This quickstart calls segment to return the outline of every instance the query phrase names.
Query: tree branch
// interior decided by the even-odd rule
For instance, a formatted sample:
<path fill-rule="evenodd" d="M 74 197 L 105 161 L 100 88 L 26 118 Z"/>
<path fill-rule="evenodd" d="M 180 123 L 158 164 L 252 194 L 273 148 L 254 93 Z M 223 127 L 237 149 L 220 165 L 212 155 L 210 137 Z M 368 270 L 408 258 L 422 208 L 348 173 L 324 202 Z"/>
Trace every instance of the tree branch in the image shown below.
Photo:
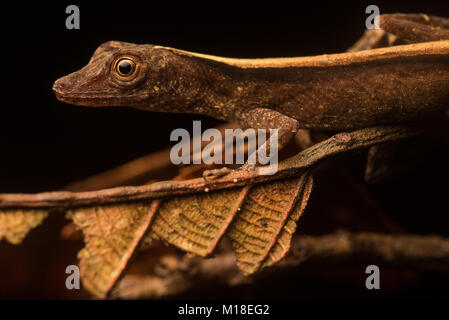
<path fill-rule="evenodd" d="M 382 143 L 411 137 L 424 133 L 426 129 L 404 126 L 382 126 L 363 129 L 349 133 L 340 133 L 305 150 L 292 157 L 285 160 L 279 164 L 277 174 L 269 175 L 262 174 L 263 167 L 258 167 L 252 172 L 245 170 L 236 170 L 225 176 L 215 180 L 207 180 L 199 178 L 182 181 L 163 181 L 136 187 L 130 186 L 84 192 L 73 192 L 65 191 L 30 194 L 0 194 L 0 208 L 19 207 L 37 208 L 41 207 L 56 208 L 120 202 L 147 199 L 151 199 L 182 194 L 188 194 L 243 186 L 249 184 L 275 180 L 297 175 L 302 171 L 336 155 Z"/>
<path fill-rule="evenodd" d="M 235 258 L 233 253 L 223 253 L 209 259 L 203 259 L 198 257 L 190 258 L 185 255 L 172 254 L 164 256 L 158 259 L 151 273 L 144 275 L 128 274 L 118 284 L 111 297 L 128 298 L 161 298 L 178 294 L 191 289 L 214 284 L 231 286 L 251 282 L 281 272 L 287 267 L 294 267 L 306 262 L 309 266 L 342 265 L 356 258 L 360 262 L 372 263 L 384 266 L 425 270 L 449 272 L 449 239 L 436 236 L 404 235 L 389 235 L 374 233 L 357 233 L 340 232 L 323 236 L 295 236 L 292 242 L 292 249 L 289 255 L 285 259 L 273 266 L 251 277 L 244 277 L 235 266 Z"/>
<path fill-rule="evenodd" d="M 75 192 L 97 190 L 107 188 L 111 188 L 126 185 L 137 185 L 145 184 L 156 177 L 160 180 L 162 176 L 175 167 L 170 160 L 170 149 L 166 149 L 161 151 L 155 152 L 138 158 L 109 170 L 72 183 L 63 188 L 63 190 Z M 235 123 L 226 123 L 215 128 L 223 135 L 226 129 L 232 129 L 239 128 L 239 125 Z M 197 156 L 193 151 L 192 141 L 188 141 L 190 151 L 191 149 L 191 159 Z M 223 147 L 221 141 L 212 141 L 213 144 Z M 202 141 L 202 148 L 209 143 Z"/>

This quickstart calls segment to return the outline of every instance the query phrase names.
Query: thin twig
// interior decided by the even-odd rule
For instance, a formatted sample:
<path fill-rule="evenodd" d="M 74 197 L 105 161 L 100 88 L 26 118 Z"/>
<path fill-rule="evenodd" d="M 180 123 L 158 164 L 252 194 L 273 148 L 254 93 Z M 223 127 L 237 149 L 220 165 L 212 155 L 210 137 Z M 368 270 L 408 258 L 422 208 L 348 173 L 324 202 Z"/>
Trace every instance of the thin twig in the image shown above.
<path fill-rule="evenodd" d="M 111 169 L 72 183 L 63 188 L 63 190 L 75 192 L 97 190 L 107 188 L 111 188 L 126 185 L 131 185 L 142 184 L 152 179 L 162 177 L 161 173 L 165 173 L 176 166 L 170 160 L 170 149 L 164 149 L 164 150 L 156 152 L 143 156 Z M 226 123 L 215 128 L 224 136 L 225 129 L 234 129 L 240 127 L 235 123 Z M 191 154 L 191 158 L 197 157 L 193 152 L 193 147 L 190 145 Z M 222 141 L 213 141 L 212 144 L 218 144 L 222 147 Z M 203 147 L 208 143 L 205 141 L 201 141 Z M 191 145 L 192 141 L 186 142 Z"/>
<path fill-rule="evenodd" d="M 412 137 L 423 133 L 422 129 L 405 126 L 381 126 L 363 129 L 349 133 L 340 133 L 301 152 L 296 155 L 281 162 L 276 173 L 272 175 L 261 174 L 264 167 L 259 167 L 252 172 L 245 170 L 236 170 L 221 178 L 214 180 L 207 180 L 199 178 L 182 181 L 164 181 L 137 187 L 130 186 L 84 192 L 71 192 L 65 191 L 30 194 L 0 194 L 0 208 L 13 207 L 27 207 L 31 208 L 46 207 L 52 208 L 59 207 L 68 207 L 108 203 L 114 203 L 128 201 L 157 198 L 182 194 L 188 194 L 202 192 L 206 189 L 210 191 L 243 186 L 249 184 L 275 180 L 296 175 L 305 169 L 316 165 L 322 161 L 336 155 L 382 143 Z"/>
<path fill-rule="evenodd" d="M 359 263 L 373 263 L 377 265 L 402 268 L 410 268 L 422 270 L 449 272 L 449 239 L 436 236 L 404 235 L 390 235 L 374 233 L 357 233 L 340 232 L 323 236 L 294 236 L 292 243 L 292 250 L 286 258 L 277 264 L 251 277 L 244 277 L 235 266 L 235 258 L 232 252 L 221 253 L 210 259 L 194 258 L 173 254 L 161 257 L 151 273 L 145 275 L 129 274 L 119 283 L 112 295 L 113 297 L 128 298 L 160 298 L 175 295 L 194 288 L 199 288 L 203 286 L 220 285 L 232 286 L 250 282 L 281 272 L 288 267 L 296 267 L 306 262 L 314 268 L 325 265 L 344 265 L 356 258 Z"/>

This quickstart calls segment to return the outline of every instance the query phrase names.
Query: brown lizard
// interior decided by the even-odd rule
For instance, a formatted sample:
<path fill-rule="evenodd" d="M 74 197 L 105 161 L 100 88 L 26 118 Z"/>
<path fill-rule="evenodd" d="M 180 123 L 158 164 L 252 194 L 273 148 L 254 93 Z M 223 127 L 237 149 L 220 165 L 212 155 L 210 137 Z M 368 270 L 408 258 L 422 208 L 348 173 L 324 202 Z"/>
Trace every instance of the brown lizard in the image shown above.
<path fill-rule="evenodd" d="M 425 15 L 403 14 L 381 15 L 381 27 L 409 44 L 361 51 L 310 57 L 251 59 L 225 58 L 148 44 L 136 44 L 114 41 L 106 42 L 98 47 L 87 65 L 80 70 L 57 80 L 52 89 L 60 101 L 83 106 L 127 106 L 146 110 L 176 113 L 190 113 L 206 115 L 225 120 L 238 122 L 244 127 L 260 129 L 278 129 L 279 148 L 285 146 L 299 128 L 308 128 L 328 130 L 349 130 L 383 124 L 419 121 L 444 116 L 449 106 L 449 19 Z"/>

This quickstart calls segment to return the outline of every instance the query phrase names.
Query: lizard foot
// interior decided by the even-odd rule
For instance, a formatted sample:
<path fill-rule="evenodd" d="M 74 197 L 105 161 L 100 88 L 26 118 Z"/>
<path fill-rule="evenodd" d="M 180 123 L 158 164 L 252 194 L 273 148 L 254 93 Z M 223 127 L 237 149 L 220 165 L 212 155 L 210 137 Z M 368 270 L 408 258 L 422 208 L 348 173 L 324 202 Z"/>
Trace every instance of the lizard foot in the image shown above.
<path fill-rule="evenodd" d="M 256 167 L 256 165 L 254 164 L 245 163 L 245 164 L 238 168 L 238 170 L 245 170 L 249 172 L 249 173 L 253 173 L 255 171 Z"/>
<path fill-rule="evenodd" d="M 205 170 L 203 173 L 203 178 L 206 180 L 213 180 L 225 175 L 235 170 L 225 167 L 224 167 L 219 169 Z"/>
<path fill-rule="evenodd" d="M 249 173 L 253 173 L 255 171 L 256 165 L 254 164 L 249 164 L 247 163 L 236 169 L 232 169 L 225 167 L 219 169 L 205 170 L 203 173 L 203 178 L 207 180 L 213 180 L 232 172 L 236 170 L 245 170 L 249 172 Z"/>

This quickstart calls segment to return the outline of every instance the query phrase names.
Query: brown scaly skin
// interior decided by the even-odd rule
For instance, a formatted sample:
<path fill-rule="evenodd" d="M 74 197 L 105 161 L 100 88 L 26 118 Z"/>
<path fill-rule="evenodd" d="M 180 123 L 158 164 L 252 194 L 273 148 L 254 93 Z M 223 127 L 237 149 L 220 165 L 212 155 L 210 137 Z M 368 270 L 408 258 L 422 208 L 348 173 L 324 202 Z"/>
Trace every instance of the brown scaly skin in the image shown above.
<path fill-rule="evenodd" d="M 88 65 L 82 69 L 57 80 L 52 88 L 58 99 L 71 104 L 87 106 L 127 106 L 146 110 L 176 113 L 191 113 L 208 115 L 220 119 L 239 122 L 243 127 L 279 129 L 279 148 L 283 147 L 291 138 L 299 127 L 330 130 L 349 130 L 381 124 L 417 121 L 439 117 L 448 111 L 449 103 L 449 36 L 448 19 L 419 15 L 394 14 L 381 16 L 381 26 L 408 42 L 420 42 L 430 37 L 433 42 L 420 43 L 356 52 L 300 58 L 256 59 L 231 59 L 198 54 L 165 47 L 110 41 L 98 47 Z M 132 59 L 137 67 L 129 77 L 119 77 L 115 62 L 124 57 Z"/>

